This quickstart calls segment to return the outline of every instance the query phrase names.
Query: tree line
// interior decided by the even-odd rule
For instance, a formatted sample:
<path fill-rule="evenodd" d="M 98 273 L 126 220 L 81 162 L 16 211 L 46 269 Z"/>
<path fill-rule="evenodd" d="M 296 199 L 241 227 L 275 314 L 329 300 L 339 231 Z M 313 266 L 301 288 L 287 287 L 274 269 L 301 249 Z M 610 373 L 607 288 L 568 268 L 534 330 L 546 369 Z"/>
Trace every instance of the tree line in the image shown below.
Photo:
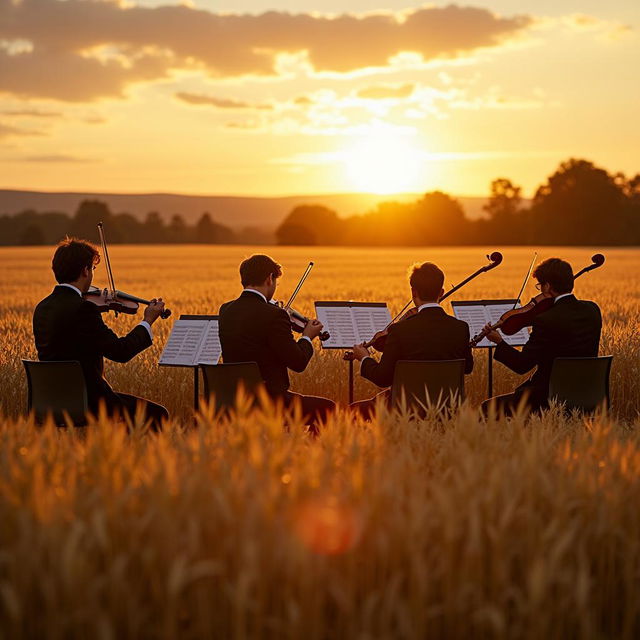
<path fill-rule="evenodd" d="M 441 191 L 433 191 L 410 203 L 386 202 L 363 214 L 342 218 L 334 211 L 321 205 L 303 205 L 295 207 L 274 232 L 277 243 L 283 245 L 423 246 L 436 245 L 640 245 L 640 173 L 629 179 L 620 173 L 612 174 L 584 159 L 568 159 L 537 189 L 532 201 L 524 207 L 520 188 L 505 177 L 492 181 L 484 217 L 469 220 L 457 199 Z M 14 215 L 0 215 L 0 245 L 30 245 L 55 244 L 67 235 L 83 238 L 97 242 L 97 222 L 104 221 L 110 243 L 135 243 L 268 244 L 274 240 L 268 231 L 251 228 L 236 230 L 215 221 L 207 211 L 192 225 L 187 224 L 181 215 L 176 214 L 166 223 L 158 212 L 151 212 L 142 220 L 128 213 L 113 214 L 105 203 L 95 200 L 84 200 L 73 216 L 59 212 L 39 212 L 27 210 Z"/>
<path fill-rule="evenodd" d="M 149 212 L 142 221 L 128 213 L 113 214 L 105 202 L 94 200 L 86 200 L 81 202 L 73 216 L 59 212 L 37 212 L 33 210 L 27 210 L 14 215 L 0 215 L 0 245 L 45 245 L 56 244 L 67 235 L 98 242 L 97 222 L 103 221 L 109 243 L 157 244 L 172 243 L 228 244 L 243 242 L 263 242 L 265 234 L 258 230 L 248 229 L 239 234 L 228 227 L 215 221 L 208 212 L 203 213 L 197 222 L 192 225 L 187 224 L 181 215 L 176 214 L 166 223 L 158 212 Z"/>
<path fill-rule="evenodd" d="M 276 231 L 277 243 L 284 245 L 353 245 L 408 246 L 493 244 L 502 245 L 640 245 L 640 173 L 629 180 L 621 173 L 611 174 L 584 159 L 571 159 L 561 163 L 556 171 L 537 190 L 529 206 L 523 206 L 520 188 L 504 177 L 491 182 L 491 193 L 484 208 L 485 216 L 474 220 L 467 218 L 459 202 L 442 191 L 429 192 L 416 202 L 408 203 L 388 202 L 365 214 L 342 218 L 334 211 L 320 205 L 299 206 L 293 209 Z"/>

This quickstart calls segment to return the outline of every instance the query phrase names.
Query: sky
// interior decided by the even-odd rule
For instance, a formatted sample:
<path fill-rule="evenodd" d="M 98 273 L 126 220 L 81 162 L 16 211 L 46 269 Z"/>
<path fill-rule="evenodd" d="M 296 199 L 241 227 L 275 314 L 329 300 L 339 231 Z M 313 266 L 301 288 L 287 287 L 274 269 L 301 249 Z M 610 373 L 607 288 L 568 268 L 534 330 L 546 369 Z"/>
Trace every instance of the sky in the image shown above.
<path fill-rule="evenodd" d="M 500 177 L 514 181 L 528 198 L 569 157 L 585 158 L 606 169 L 632 176 L 640 171 L 640 83 L 636 80 L 640 54 L 640 0 L 463 0 L 458 4 L 401 0 L 279 0 L 196 0 L 179 4 L 163 0 L 0 0 L 0 188 L 64 191 L 155 192 L 270 196 L 351 192 L 418 193 L 439 189 L 458 196 L 488 195 L 491 181 Z"/>

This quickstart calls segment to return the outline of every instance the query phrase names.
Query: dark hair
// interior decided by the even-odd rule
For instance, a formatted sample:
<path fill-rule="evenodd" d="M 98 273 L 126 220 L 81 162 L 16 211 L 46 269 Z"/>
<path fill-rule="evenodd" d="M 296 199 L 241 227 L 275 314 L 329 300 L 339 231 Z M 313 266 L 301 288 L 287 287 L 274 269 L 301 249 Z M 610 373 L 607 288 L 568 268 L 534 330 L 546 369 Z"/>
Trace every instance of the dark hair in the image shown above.
<path fill-rule="evenodd" d="M 559 258 L 549 258 L 538 265 L 533 272 L 533 276 L 542 284 L 547 283 L 559 294 L 569 293 L 573 290 L 574 284 L 573 270 L 569 263 Z"/>
<path fill-rule="evenodd" d="M 282 275 L 282 267 L 270 257 L 262 254 L 255 254 L 241 262 L 239 270 L 241 278 L 241 282 L 244 287 L 252 285 L 262 285 L 269 275 L 273 275 L 275 279 Z"/>
<path fill-rule="evenodd" d="M 67 237 L 59 243 L 54 254 L 52 262 L 52 267 L 56 281 L 59 283 L 67 283 L 76 281 L 80 276 L 85 267 L 92 268 L 99 263 L 100 259 L 99 253 L 96 247 L 87 241 Z"/>
<path fill-rule="evenodd" d="M 444 279 L 444 274 L 441 269 L 431 262 L 426 262 L 422 264 L 416 264 L 411 268 L 409 281 L 412 288 L 422 300 L 437 300 L 443 287 Z"/>

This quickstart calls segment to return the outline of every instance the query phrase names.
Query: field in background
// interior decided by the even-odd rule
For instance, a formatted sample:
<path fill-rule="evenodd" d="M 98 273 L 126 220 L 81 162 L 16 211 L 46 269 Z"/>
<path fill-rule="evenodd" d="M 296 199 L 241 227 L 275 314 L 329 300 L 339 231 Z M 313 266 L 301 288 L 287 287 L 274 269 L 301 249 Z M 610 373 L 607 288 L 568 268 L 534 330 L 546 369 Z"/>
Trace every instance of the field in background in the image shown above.
<path fill-rule="evenodd" d="M 606 266 L 580 279 L 576 292 L 601 304 L 605 320 L 601 353 L 613 353 L 612 396 L 617 417 L 566 418 L 556 409 L 539 418 L 480 419 L 474 407 L 484 398 L 487 365 L 482 354 L 467 385 L 469 403 L 452 417 L 418 419 L 385 411 L 369 424 L 341 410 L 314 441 L 296 419 L 270 409 L 252 414 L 245 407 L 225 422 L 200 414 L 197 429 L 189 429 L 192 379 L 188 372 L 156 366 L 172 322 L 156 322 L 154 346 L 128 364 L 109 366 L 108 375 L 115 387 L 165 403 L 176 418 L 159 436 L 147 436 L 138 424 L 131 434 L 103 419 L 82 434 L 38 427 L 22 417 L 26 394 L 20 357 L 34 357 L 30 324 L 33 305 L 51 290 L 50 249 L 0 249 L 0 512 L 0 638 L 98 639 L 306 638 L 310 640 L 401 638 L 539 638 L 632 639 L 640 636 L 640 431 L 637 427 L 639 361 L 637 251 L 608 250 Z M 405 271 L 412 261 L 433 260 L 445 269 L 450 286 L 487 262 L 479 249 L 395 250 L 275 249 L 270 252 L 286 267 L 279 294 L 286 299 L 310 258 L 317 264 L 296 306 L 311 314 L 314 299 L 382 300 L 398 311 L 409 297 Z M 144 296 L 164 295 L 176 316 L 182 313 L 211 313 L 239 291 L 237 263 L 254 248 L 218 247 L 113 247 L 111 257 L 119 289 Z M 459 292 L 466 298 L 514 297 L 533 253 L 528 248 L 506 250 L 504 264 Z M 346 400 L 347 370 L 338 353 L 317 352 L 306 373 L 294 377 L 294 389 Z M 565 256 L 578 268 L 588 263 L 593 251 L 553 249 L 540 254 Z M 518 380 L 496 364 L 495 392 L 507 391 Z M 140 316 L 107 320 L 120 334 L 139 320 Z M 358 380 L 357 397 L 366 397 L 376 389 Z M 97 284 L 104 283 L 104 270 L 97 269 Z"/>
<path fill-rule="evenodd" d="M 315 260 L 315 268 L 294 304 L 305 314 L 313 314 L 313 300 L 386 301 L 394 315 L 408 300 L 407 268 L 415 261 L 433 260 L 445 270 L 448 288 L 488 262 L 483 254 L 495 249 L 463 248 L 409 249 L 293 248 L 269 247 L 267 251 L 285 267 L 276 297 L 287 299 L 309 260 Z M 247 247 L 113 246 L 110 252 L 118 289 L 144 297 L 163 296 L 176 317 L 182 313 L 216 313 L 222 303 L 240 294 L 238 263 L 259 248 Z M 613 354 L 612 398 L 615 411 L 622 417 L 634 417 L 639 407 L 640 333 L 637 326 L 640 313 L 640 288 L 637 284 L 640 256 L 635 249 L 607 249 L 607 263 L 600 269 L 578 279 L 576 290 L 577 296 L 597 301 L 603 311 L 604 325 L 601 354 Z M 26 388 L 20 358 L 35 357 L 31 328 L 31 312 L 36 303 L 50 292 L 53 285 L 50 248 L 0 248 L 0 379 L 0 412 L 16 417 L 25 407 Z M 192 406 L 192 372 L 156 366 L 171 327 L 171 320 L 154 324 L 155 339 L 152 347 L 126 365 L 108 365 L 107 376 L 116 389 L 145 396 L 165 404 L 173 414 L 184 419 Z M 534 252 L 529 248 L 506 248 L 502 266 L 479 277 L 454 296 L 458 299 L 515 298 Z M 304 374 L 292 376 L 293 390 L 326 396 L 343 403 L 347 398 L 347 365 L 341 360 L 342 352 L 321 352 L 316 345 L 316 354 Z M 476 369 L 467 382 L 467 393 L 472 404 L 477 405 L 486 397 L 487 381 L 486 352 L 476 351 Z M 562 256 L 570 260 L 576 270 L 590 263 L 591 249 L 544 248 L 538 257 Z M 519 379 L 496 363 L 494 385 L 495 393 L 508 392 Z M 106 321 L 118 334 L 126 331 L 141 319 L 141 313 L 134 317 L 106 315 Z M 357 377 L 356 399 L 370 396 L 378 389 Z M 99 265 L 94 282 L 100 286 L 106 283 L 104 267 Z M 525 295 L 527 299 L 536 292 L 532 283 Z"/>

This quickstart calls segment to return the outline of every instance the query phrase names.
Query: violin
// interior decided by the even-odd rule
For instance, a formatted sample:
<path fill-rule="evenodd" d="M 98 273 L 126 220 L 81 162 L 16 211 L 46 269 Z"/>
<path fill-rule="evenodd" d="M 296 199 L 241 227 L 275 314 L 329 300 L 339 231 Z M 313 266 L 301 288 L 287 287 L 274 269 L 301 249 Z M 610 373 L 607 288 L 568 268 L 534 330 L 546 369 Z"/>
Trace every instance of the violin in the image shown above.
<path fill-rule="evenodd" d="M 286 304 L 280 301 L 273 303 L 288 312 L 292 331 L 302 333 L 307 325 L 312 320 L 296 310 L 291 306 L 314 265 L 314 262 L 310 261 L 307 267 L 290 298 Z M 323 331 L 318 336 L 321 341 L 327 341 L 330 337 L 329 332 Z"/>
<path fill-rule="evenodd" d="M 499 328 L 504 335 L 513 335 L 522 329 L 531 326 L 537 316 L 550 309 L 554 304 L 554 298 L 548 294 L 540 293 L 535 296 L 525 305 L 519 308 L 514 308 L 505 312 L 496 323 L 478 333 L 470 342 L 470 347 L 476 347 L 479 342 L 490 332 Z M 603 254 L 596 254 L 591 257 L 592 263 L 574 275 L 574 280 L 583 274 L 599 267 L 605 262 L 605 258 Z"/>
<path fill-rule="evenodd" d="M 103 228 L 103 223 L 99 222 L 98 227 L 107 273 L 109 287 L 102 289 L 92 286 L 83 295 L 84 299 L 96 305 L 101 313 L 109 311 L 114 311 L 116 316 L 120 313 L 129 314 L 133 315 L 137 313 L 140 304 L 150 305 L 151 301 L 120 291 L 116 289 L 112 271 Z M 161 318 L 166 319 L 171 315 L 171 310 L 165 309 L 160 315 Z"/>
<path fill-rule="evenodd" d="M 415 306 L 407 310 L 412 301 L 409 301 L 396 317 L 383 329 L 375 333 L 371 340 L 362 344 L 366 348 L 372 347 L 378 351 L 383 352 L 385 347 L 387 337 L 390 327 L 394 324 L 417 314 L 419 310 Z M 496 251 L 486 256 L 490 263 L 482 267 L 469 276 L 461 282 L 453 287 L 439 298 L 438 302 L 441 302 L 481 274 L 495 268 L 501 264 L 503 257 L 500 252 Z M 353 352 L 347 351 L 342 358 L 345 360 L 354 360 Z"/>

